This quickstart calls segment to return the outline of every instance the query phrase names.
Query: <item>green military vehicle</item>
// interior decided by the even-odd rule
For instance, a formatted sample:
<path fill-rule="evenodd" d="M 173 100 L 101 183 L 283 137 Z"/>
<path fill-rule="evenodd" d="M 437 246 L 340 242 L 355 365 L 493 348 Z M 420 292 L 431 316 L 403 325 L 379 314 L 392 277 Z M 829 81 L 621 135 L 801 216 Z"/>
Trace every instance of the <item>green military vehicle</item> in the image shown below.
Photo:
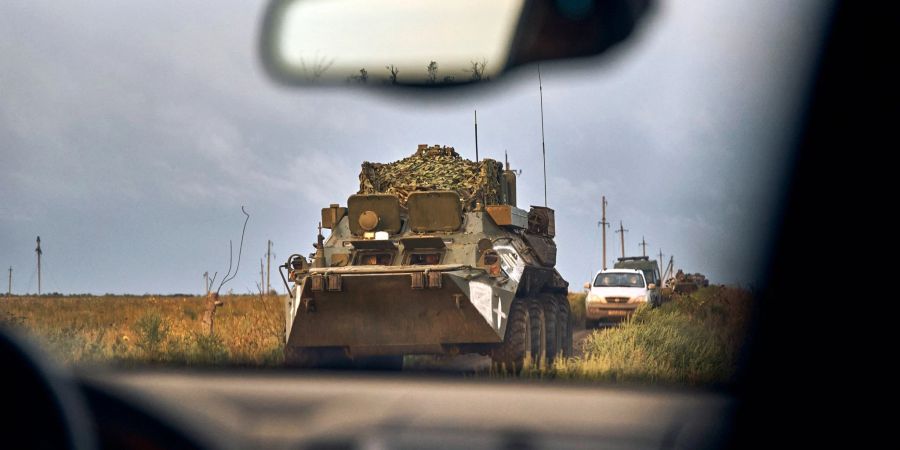
<path fill-rule="evenodd" d="M 647 302 L 652 307 L 659 306 L 662 302 L 660 270 L 657 260 L 650 260 L 648 256 L 631 256 L 629 257 L 622 257 L 618 258 L 614 265 L 614 269 L 630 269 L 641 270 L 644 274 L 648 287 L 653 286 L 649 290 Z"/>
<path fill-rule="evenodd" d="M 572 340 L 566 282 L 555 269 L 556 256 L 554 210 L 533 206 L 527 211 L 516 207 L 516 172 L 491 159 L 474 162 L 460 157 L 452 147 L 420 145 L 414 155 L 389 164 L 363 163 L 359 192 L 349 197 L 346 206 L 334 204 L 322 209 L 321 227 L 331 230 L 327 239 L 319 232 L 314 255 L 292 255 L 283 267 L 291 297 L 286 306 L 286 364 L 302 367 L 347 367 L 399 369 L 404 355 L 481 353 L 507 369 L 518 370 L 530 361 L 543 361 L 572 353 Z"/>

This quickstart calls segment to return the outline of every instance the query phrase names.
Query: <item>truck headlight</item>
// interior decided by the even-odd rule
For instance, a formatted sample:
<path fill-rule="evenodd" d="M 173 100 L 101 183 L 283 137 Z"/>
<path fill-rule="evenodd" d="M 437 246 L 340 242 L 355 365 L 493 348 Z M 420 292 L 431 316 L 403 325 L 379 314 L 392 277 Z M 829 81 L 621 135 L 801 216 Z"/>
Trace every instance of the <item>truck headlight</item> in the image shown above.
<path fill-rule="evenodd" d="M 646 295 L 641 295 L 631 298 L 630 302 L 632 303 L 641 302 L 645 302 L 648 300 L 647 299 Z"/>
<path fill-rule="evenodd" d="M 595 302 L 606 303 L 606 301 L 604 297 L 597 295 L 593 294 L 589 294 L 586 298 L 587 302 Z"/>

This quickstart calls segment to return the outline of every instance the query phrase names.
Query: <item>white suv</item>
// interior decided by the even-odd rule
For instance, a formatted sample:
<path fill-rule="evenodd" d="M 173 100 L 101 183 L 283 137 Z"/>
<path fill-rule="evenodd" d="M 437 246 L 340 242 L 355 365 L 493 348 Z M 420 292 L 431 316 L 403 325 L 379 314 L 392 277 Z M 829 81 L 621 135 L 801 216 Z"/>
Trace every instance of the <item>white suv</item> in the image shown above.
<path fill-rule="evenodd" d="M 633 269 L 611 269 L 599 272 L 592 283 L 585 283 L 585 288 L 590 289 L 585 301 L 585 314 L 588 322 L 594 322 L 603 319 L 620 319 L 628 317 L 640 305 L 646 303 L 650 300 L 656 286 L 652 283 L 648 285 L 642 271 Z"/>

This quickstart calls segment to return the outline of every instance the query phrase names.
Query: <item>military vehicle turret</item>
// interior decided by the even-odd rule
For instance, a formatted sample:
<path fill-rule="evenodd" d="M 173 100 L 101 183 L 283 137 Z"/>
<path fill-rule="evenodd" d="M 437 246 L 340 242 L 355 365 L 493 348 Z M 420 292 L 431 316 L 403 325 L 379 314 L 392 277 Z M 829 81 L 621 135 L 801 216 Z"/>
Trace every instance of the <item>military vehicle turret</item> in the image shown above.
<path fill-rule="evenodd" d="M 295 254 L 282 266 L 291 296 L 286 305 L 286 364 L 303 367 L 348 367 L 397 369 L 402 366 L 403 355 L 481 353 L 508 370 L 519 370 L 529 361 L 544 361 L 572 352 L 572 331 L 569 323 L 568 284 L 555 269 L 556 255 L 554 210 L 533 205 L 528 211 L 516 207 L 516 173 L 491 158 L 475 162 L 460 157 L 452 147 L 420 145 L 414 155 L 389 164 L 363 162 L 359 192 L 348 197 L 346 206 L 334 204 L 322 209 L 322 219 L 315 252 L 307 257 Z M 321 234 L 321 227 L 331 231 L 327 239 Z"/>

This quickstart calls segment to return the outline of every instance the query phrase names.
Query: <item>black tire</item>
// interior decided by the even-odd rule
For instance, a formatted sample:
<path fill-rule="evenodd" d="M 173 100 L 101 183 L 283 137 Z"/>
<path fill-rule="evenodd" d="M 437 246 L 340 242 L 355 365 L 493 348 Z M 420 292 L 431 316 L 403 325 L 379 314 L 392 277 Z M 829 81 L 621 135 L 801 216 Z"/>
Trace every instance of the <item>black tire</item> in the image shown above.
<path fill-rule="evenodd" d="M 491 357 L 494 363 L 504 369 L 517 373 L 524 367 L 526 359 L 531 357 L 531 338 L 532 334 L 531 319 L 528 309 L 528 299 L 516 298 L 510 308 L 503 342 L 495 346 L 491 352 Z"/>
<path fill-rule="evenodd" d="M 560 338 L 560 351 L 564 357 L 571 357 L 573 353 L 572 320 L 571 322 L 570 306 L 566 297 L 561 295 L 556 295 L 558 314 L 557 328 Z"/>
<path fill-rule="evenodd" d="M 560 342 L 557 323 L 558 321 L 557 305 L 555 299 L 549 295 L 542 295 L 539 299 L 544 310 L 545 320 L 545 329 L 546 357 L 548 362 L 552 362 L 555 358 L 560 348 Z"/>
<path fill-rule="evenodd" d="M 529 305 L 529 312 L 532 330 L 531 337 L 531 351 L 532 363 L 539 367 L 546 356 L 546 327 L 545 314 L 541 302 L 537 299 L 531 298 L 528 303 Z"/>
<path fill-rule="evenodd" d="M 400 371 L 403 367 L 403 355 L 385 355 L 381 356 L 357 357 L 353 359 L 353 367 L 360 370 L 377 371 Z"/>
<path fill-rule="evenodd" d="M 352 368 L 351 360 L 347 357 L 342 348 L 328 347 L 290 347 L 286 346 L 284 351 L 285 365 L 289 367 L 308 369 L 347 369 Z"/>

